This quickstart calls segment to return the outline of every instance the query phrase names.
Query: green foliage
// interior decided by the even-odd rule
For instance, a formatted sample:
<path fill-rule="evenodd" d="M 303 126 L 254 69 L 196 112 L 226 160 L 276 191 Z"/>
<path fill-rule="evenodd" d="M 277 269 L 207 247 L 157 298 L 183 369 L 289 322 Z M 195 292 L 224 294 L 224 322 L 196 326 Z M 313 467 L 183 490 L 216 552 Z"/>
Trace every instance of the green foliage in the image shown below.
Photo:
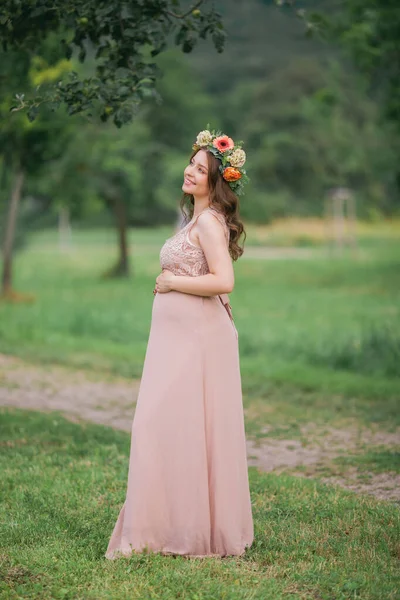
<path fill-rule="evenodd" d="M 152 58 L 164 51 L 172 35 L 184 53 L 190 53 L 199 39 L 205 39 L 210 36 L 218 52 L 223 50 L 225 34 L 220 17 L 212 5 L 207 8 L 207 0 L 197 2 L 196 9 L 183 10 L 178 0 L 144 1 L 136 0 L 128 3 L 106 0 L 88 2 L 84 0 L 57 0 L 50 5 L 46 0 L 34 0 L 28 4 L 5 0 L 0 9 L 0 43 L 5 51 L 17 49 L 36 53 L 42 42 L 50 32 L 59 34 L 60 49 L 67 60 L 71 59 L 75 52 L 79 61 L 83 63 L 89 53 L 94 53 L 95 73 L 83 78 L 74 70 L 65 78 L 60 78 L 55 85 L 38 87 L 36 96 L 17 95 L 18 109 L 29 109 L 29 118 L 34 119 L 38 108 L 44 103 L 50 103 L 54 109 L 62 103 L 66 105 L 69 114 L 97 112 L 102 120 L 106 121 L 111 117 L 118 127 L 132 120 L 141 102 L 150 95 L 154 95 L 154 84 L 160 73 Z M 202 11 L 197 7 L 204 5 Z"/>
<path fill-rule="evenodd" d="M 323 43 L 316 35 L 307 40 L 304 34 L 304 21 L 297 18 L 293 9 L 278 10 L 272 1 L 249 0 L 245 3 L 236 3 L 234 12 L 221 1 L 218 6 L 229 36 L 224 54 L 214 60 L 209 48 L 203 45 L 202 50 L 187 58 L 215 100 L 213 124 L 235 139 L 243 137 L 248 154 L 247 170 L 251 181 L 241 202 L 241 213 L 248 219 L 265 223 L 275 216 L 294 214 L 322 214 L 324 197 L 328 189 L 342 185 L 350 187 L 357 196 L 357 211 L 360 216 L 367 217 L 374 210 L 381 214 L 392 214 L 399 206 L 396 173 L 398 151 L 396 141 L 390 128 L 380 117 L 382 99 L 377 93 L 379 86 L 370 91 L 363 78 L 337 45 Z M 309 1 L 306 9 L 325 10 L 328 18 L 339 15 L 335 3 Z"/>
<path fill-rule="evenodd" d="M 27 53 L 18 51 L 8 53 L 0 52 L 0 116 L 1 120 L 0 141 L 1 152 L 8 167 L 18 164 L 27 172 L 35 171 L 43 161 L 48 160 L 62 151 L 63 140 L 62 133 L 66 131 L 65 122 L 60 114 L 54 118 L 48 110 L 44 112 L 42 119 L 34 124 L 30 123 L 24 114 L 10 114 L 8 110 L 13 86 L 21 85 L 28 89 L 32 89 L 32 82 L 30 76 L 30 70 L 32 63 L 32 59 Z"/>
<path fill-rule="evenodd" d="M 90 224 L 111 222 L 103 204 L 109 205 L 110 190 L 123 200 L 128 209 L 130 224 L 155 224 L 175 221 L 182 183 L 182 175 L 196 134 L 208 124 L 235 139 L 243 139 L 248 158 L 246 168 L 250 181 L 240 202 L 241 215 L 249 221 L 267 223 L 273 218 L 294 214 L 322 214 L 323 200 L 328 189 L 341 185 L 350 187 L 356 195 L 358 216 L 370 217 L 394 213 L 398 204 L 396 185 L 397 149 L 391 132 L 379 120 L 380 97 L 371 98 L 363 79 L 338 56 L 332 46 L 323 45 L 315 39 L 305 40 L 302 24 L 291 11 L 280 11 L 270 2 L 251 0 L 235 5 L 235 11 L 218 1 L 216 7 L 230 33 L 226 52 L 216 55 L 214 47 L 200 38 L 197 52 L 186 54 L 173 47 L 152 58 L 148 46 L 142 50 L 160 75 L 154 83 L 154 92 L 135 107 L 136 120 L 113 133 L 107 121 L 102 128 L 95 125 L 97 109 L 90 111 L 93 117 L 70 119 L 68 139 L 64 141 L 60 131 L 44 132 L 43 138 L 55 136 L 54 145 L 63 149 L 59 157 L 44 173 L 39 168 L 31 170 L 28 184 L 29 194 L 36 198 L 54 199 L 53 208 L 45 201 L 42 224 L 56 223 L 58 206 L 68 204 L 76 224 L 83 217 Z M 47 85 L 58 68 L 64 78 L 67 65 L 59 41 L 60 35 L 42 40 L 40 54 L 27 55 L 18 65 L 9 51 L 0 69 L 11 68 L 5 73 L 2 131 L 10 133 L 23 111 L 8 113 L 15 89 L 23 90 L 30 73 L 29 89 Z M 98 62 L 92 47 L 88 44 L 85 60 L 81 65 L 74 53 L 68 68 L 77 73 L 80 82 L 91 76 Z M 114 116 L 113 109 L 107 108 L 109 120 Z M 29 123 L 24 116 L 24 128 Z"/>
<path fill-rule="evenodd" d="M 3 174 L 2 191 L 0 198 L 0 241 L 4 240 L 7 226 L 8 204 L 16 175 L 19 171 L 24 177 L 24 185 L 21 196 L 30 196 L 29 201 L 24 204 L 18 215 L 18 227 L 12 245 L 14 249 L 23 245 L 26 231 L 32 228 L 38 218 L 48 211 L 53 199 L 42 194 L 37 183 L 52 177 L 55 164 L 64 155 L 65 149 L 74 134 L 74 122 L 61 110 L 54 114 L 47 105 L 42 111 L 40 117 L 32 121 L 26 113 L 10 112 L 9 108 L 13 101 L 13 91 L 20 86 L 28 92 L 33 90 L 38 80 L 52 81 L 71 66 L 61 59 L 56 47 L 54 36 L 49 36 L 41 47 L 41 56 L 33 55 L 23 50 L 0 51 L 0 162 Z"/>
<path fill-rule="evenodd" d="M 348 51 L 359 69 L 367 76 L 373 90 L 377 90 L 376 97 L 382 98 L 385 116 L 395 123 L 397 129 L 400 133 L 400 13 L 398 3 L 394 1 L 380 0 L 342 0 L 333 19 L 324 20 L 322 27 L 330 39 L 339 40 Z M 310 15 L 310 20 L 321 29 L 321 24 L 316 21 L 320 16 Z"/>
<path fill-rule="evenodd" d="M 235 110 L 242 113 L 241 130 L 247 139 L 250 148 L 248 165 L 252 175 L 252 184 L 247 192 L 249 197 L 264 198 L 265 204 L 270 207 L 269 217 L 308 213 L 322 215 L 324 197 L 331 187 L 344 186 L 354 190 L 361 199 L 358 206 L 359 214 L 366 215 L 366 207 L 375 205 L 385 212 L 390 204 L 386 197 L 394 183 L 395 153 L 388 143 L 388 132 L 379 124 L 376 106 L 366 99 L 360 83 L 355 77 L 344 72 L 338 63 L 333 62 L 323 65 L 316 59 L 295 58 L 286 68 L 271 74 L 268 80 L 240 86 L 235 102 Z M 291 201 L 281 203 L 281 212 L 276 212 L 274 199 L 279 195 L 282 199 L 286 195 Z M 256 211 L 244 206 L 245 217 L 254 218 Z M 252 111 L 243 111 L 242 107 L 251 103 Z"/>
<path fill-rule="evenodd" d="M 368 82 L 371 96 L 379 103 L 382 115 L 393 127 L 398 136 L 400 132 L 400 10 L 396 0 L 340 0 L 334 4 L 334 10 L 327 11 L 330 7 L 329 3 L 324 6 L 316 6 L 317 11 L 297 11 L 306 24 L 308 34 L 317 34 L 330 41 L 339 44 L 353 61 L 358 70 L 363 74 Z M 295 0 L 279 0 L 278 5 L 286 4 L 295 5 Z M 397 184 L 399 188 L 400 177 L 397 169 Z M 396 143 L 397 158 L 400 154 L 398 145 Z"/>
<path fill-rule="evenodd" d="M 314 346 L 308 343 L 304 344 L 300 339 L 292 346 L 291 350 L 294 358 L 301 355 L 312 363 L 319 365 L 324 365 L 334 370 L 342 370 L 367 374 L 373 373 L 389 377 L 400 377 L 400 331 L 384 322 L 378 325 L 368 324 L 361 327 L 361 331 L 354 332 L 350 335 L 339 334 L 327 344 L 325 340 L 320 340 Z M 282 348 L 278 345 L 275 352 L 281 352 Z"/>

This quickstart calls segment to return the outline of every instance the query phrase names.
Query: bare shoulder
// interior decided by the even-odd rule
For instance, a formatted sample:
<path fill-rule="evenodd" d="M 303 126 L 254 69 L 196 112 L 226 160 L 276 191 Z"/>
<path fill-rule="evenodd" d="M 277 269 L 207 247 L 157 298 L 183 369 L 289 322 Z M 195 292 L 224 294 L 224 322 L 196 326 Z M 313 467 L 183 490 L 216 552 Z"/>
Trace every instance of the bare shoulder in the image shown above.
<path fill-rule="evenodd" d="M 207 211 L 198 216 L 200 217 L 197 220 L 198 230 L 202 232 L 207 231 L 218 232 L 223 228 L 223 224 L 221 218 L 217 217 L 213 211 Z"/>
<path fill-rule="evenodd" d="M 204 226 L 213 226 L 218 228 L 217 222 L 226 227 L 227 227 L 226 220 L 223 214 L 218 211 L 214 209 L 209 209 L 205 211 L 200 215 L 199 214 L 198 222 L 202 221 Z"/>

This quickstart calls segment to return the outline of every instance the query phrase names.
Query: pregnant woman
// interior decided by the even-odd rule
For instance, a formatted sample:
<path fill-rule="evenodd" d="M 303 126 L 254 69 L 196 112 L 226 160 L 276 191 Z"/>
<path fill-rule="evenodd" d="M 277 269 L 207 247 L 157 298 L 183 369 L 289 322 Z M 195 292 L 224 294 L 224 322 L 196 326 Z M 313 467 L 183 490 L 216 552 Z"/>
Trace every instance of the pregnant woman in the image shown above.
<path fill-rule="evenodd" d="M 243 167 L 246 157 L 241 145 L 219 132 L 205 130 L 198 134 L 189 163 L 185 168 L 181 206 L 188 222 L 178 233 L 165 241 L 160 253 L 161 273 L 156 279 L 150 331 L 132 429 L 127 492 L 104 557 L 111 559 L 145 551 L 192 557 L 242 555 L 253 542 L 253 522 L 248 478 L 238 339 L 228 295 L 234 288 L 233 260 L 237 260 L 244 251 L 236 242 L 244 230 L 238 214 L 238 199 L 247 177 Z"/>

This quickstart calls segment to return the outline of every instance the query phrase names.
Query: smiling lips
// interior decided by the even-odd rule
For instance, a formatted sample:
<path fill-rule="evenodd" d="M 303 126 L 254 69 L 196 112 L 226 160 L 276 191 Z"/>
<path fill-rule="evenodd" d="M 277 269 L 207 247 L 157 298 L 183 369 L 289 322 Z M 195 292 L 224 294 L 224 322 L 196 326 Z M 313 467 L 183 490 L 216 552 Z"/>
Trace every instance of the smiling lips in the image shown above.
<path fill-rule="evenodd" d="M 195 185 L 193 181 L 192 181 L 186 177 L 184 179 L 184 183 L 187 185 Z"/>

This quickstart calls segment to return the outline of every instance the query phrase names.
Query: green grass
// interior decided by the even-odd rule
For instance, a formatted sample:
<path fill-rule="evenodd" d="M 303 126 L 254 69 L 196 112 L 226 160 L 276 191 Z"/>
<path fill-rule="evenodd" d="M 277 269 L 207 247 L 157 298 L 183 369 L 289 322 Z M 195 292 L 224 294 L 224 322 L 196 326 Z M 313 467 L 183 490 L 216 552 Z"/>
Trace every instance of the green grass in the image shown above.
<path fill-rule="evenodd" d="M 129 435 L 106 427 L 69 422 L 56 413 L 49 414 L 17 410 L 2 410 L 0 424 L 2 487 L 0 541 L 0 597 L 9 600 L 24 598 L 40 599 L 197 600 L 273 600 L 303 598 L 327 600 L 374 599 L 394 600 L 398 595 L 400 583 L 398 567 L 399 555 L 400 513 L 394 505 L 299 477 L 259 473 L 253 466 L 249 471 L 256 540 L 243 558 L 190 560 L 146 554 L 109 561 L 103 556 L 125 494 L 128 467 Z"/>
<path fill-rule="evenodd" d="M 334 458 L 334 462 L 340 465 L 347 466 L 356 466 L 359 472 L 368 471 L 378 473 L 384 473 L 391 472 L 400 473 L 400 451 L 392 451 L 379 447 L 374 449 L 370 448 L 364 453 Z"/>
<path fill-rule="evenodd" d="M 2 474 L 0 576 L 0 598 L 30 598 L 206 600 L 305 598 L 322 600 L 399 598 L 399 506 L 321 484 L 318 480 L 249 470 L 256 540 L 245 558 L 196 561 L 147 554 L 111 562 L 103 556 L 126 490 L 129 436 L 105 427 L 73 424 L 56 413 L 46 414 L 16 410 L 1 411 L 0 466 Z M 235 265 L 236 286 L 230 297 L 238 330 L 247 435 L 256 440 L 268 437 L 303 440 L 304 445 L 323 435 L 324 428 L 351 429 L 373 427 L 394 432 L 400 423 L 400 359 L 400 238 L 393 227 L 383 235 L 370 233 L 361 239 L 359 256 L 330 257 L 319 250 L 308 259 L 255 260 L 244 256 Z M 0 304 L 0 351 L 20 356 L 30 361 L 94 369 L 94 376 L 106 377 L 107 373 L 133 377 L 141 376 L 151 319 L 154 281 L 159 272 L 159 250 L 171 229 L 130 231 L 133 278 L 117 281 L 100 277 L 115 258 L 115 242 L 112 230 L 74 231 L 72 251 L 60 253 L 54 232 L 37 233 L 15 261 L 15 289 L 36 295 L 35 303 Z M 313 476 L 342 475 L 352 468 L 364 479 L 378 473 L 399 473 L 398 447 L 358 445 L 351 452 L 315 468 Z M 303 235 L 296 222 L 290 231 L 278 230 L 282 244 Z M 259 244 L 261 239 L 251 230 L 248 244 Z M 304 436 L 303 424 L 317 434 Z"/>
<path fill-rule="evenodd" d="M 234 317 L 238 329 L 243 387 L 246 406 L 260 406 L 267 403 L 280 419 L 284 410 L 288 418 L 320 421 L 326 419 L 340 423 L 346 418 L 379 423 L 389 428 L 399 424 L 400 369 L 400 240 L 392 232 L 388 238 L 369 236 L 361 240 L 358 258 L 346 254 L 333 258 L 321 253 L 312 258 L 267 260 L 246 258 L 246 253 L 235 265 L 235 288 L 231 295 Z M 56 233 L 45 231 L 32 237 L 29 244 L 17 257 L 15 267 L 16 290 L 35 294 L 36 301 L 29 304 L 0 304 L 0 351 L 21 356 L 34 361 L 53 362 L 111 372 L 129 377 L 140 377 L 150 328 L 154 281 L 160 271 L 159 249 L 171 230 L 160 228 L 152 230 L 135 230 L 130 232 L 133 275 L 131 279 L 117 281 L 102 278 L 101 274 L 115 259 L 115 233 L 106 230 L 74 231 L 72 251 L 63 254 L 58 250 Z"/>

